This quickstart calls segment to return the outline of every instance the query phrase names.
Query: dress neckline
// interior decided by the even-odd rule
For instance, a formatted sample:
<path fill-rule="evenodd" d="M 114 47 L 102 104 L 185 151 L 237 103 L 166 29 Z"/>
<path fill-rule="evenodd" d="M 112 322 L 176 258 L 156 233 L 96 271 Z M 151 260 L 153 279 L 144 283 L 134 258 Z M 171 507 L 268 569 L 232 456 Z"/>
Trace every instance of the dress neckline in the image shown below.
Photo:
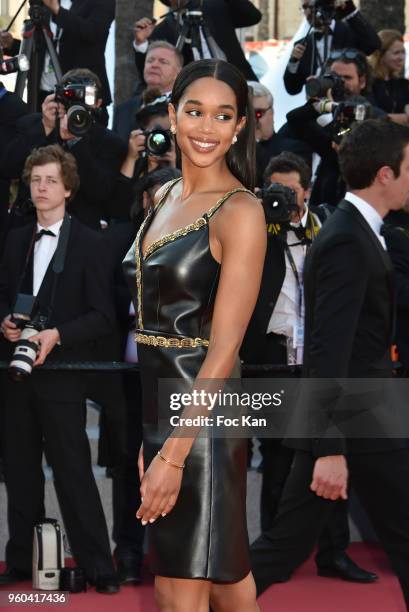
<path fill-rule="evenodd" d="M 139 239 L 140 257 L 143 262 L 154 252 L 165 244 L 175 240 L 180 237 L 184 236 L 193 231 L 197 231 L 202 227 L 208 224 L 208 221 L 229 197 L 239 192 L 245 192 L 249 193 L 255 197 L 253 192 L 243 187 L 236 188 L 227 192 L 208 210 L 191 223 L 166 234 L 151 243 L 147 248 L 143 254 L 142 249 L 142 242 L 145 231 L 149 226 L 154 216 L 164 204 L 168 196 L 174 185 L 182 180 L 181 176 L 169 183 L 168 187 L 154 208 L 151 208 L 150 213 L 141 227 Z"/>

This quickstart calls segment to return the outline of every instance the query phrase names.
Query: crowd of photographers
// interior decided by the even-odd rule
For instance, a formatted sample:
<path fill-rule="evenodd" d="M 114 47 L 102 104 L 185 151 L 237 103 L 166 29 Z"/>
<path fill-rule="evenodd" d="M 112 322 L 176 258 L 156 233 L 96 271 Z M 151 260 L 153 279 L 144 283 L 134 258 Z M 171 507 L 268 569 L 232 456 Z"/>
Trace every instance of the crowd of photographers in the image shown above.
<path fill-rule="evenodd" d="M 140 75 L 133 98 L 114 107 L 113 127 L 108 129 L 106 108 L 111 102 L 103 52 L 114 13 L 114 1 L 37 0 L 29 3 L 53 33 L 62 79 L 44 42 L 37 51 L 37 72 L 27 85 L 37 89 L 37 109 L 0 84 L 0 305 L 3 337 L 0 342 L 0 359 L 13 362 L 14 381 L 2 371 L 2 454 L 9 502 L 9 539 L 6 555 L 7 569 L 0 577 L 0 585 L 20 581 L 31 575 L 32 527 L 44 517 L 44 481 L 40 467 L 43 448 L 52 469 L 73 556 L 100 593 L 115 593 L 123 582 L 139 583 L 143 551 L 143 529 L 133 516 L 139 504 L 137 453 L 141 441 L 140 384 L 137 370 L 75 373 L 49 368 L 61 361 L 137 362 L 133 340 L 134 314 L 131 294 L 122 277 L 120 264 L 159 186 L 181 174 L 167 112 L 169 98 L 176 76 L 186 62 L 215 54 L 235 64 L 243 71 L 252 88 L 256 122 L 257 186 L 266 212 L 268 247 L 260 296 L 241 351 L 244 364 L 272 365 L 267 376 L 274 376 L 278 365 L 289 376 L 298 376 L 302 360 L 302 345 L 296 341 L 303 323 L 298 300 L 305 256 L 311 242 L 346 191 L 336 157 L 341 140 L 354 123 L 372 118 L 409 124 L 409 85 L 403 75 L 405 58 L 402 34 L 388 29 L 377 34 L 351 1 L 304 0 L 301 7 L 310 26 L 306 37 L 295 43 L 283 80 L 288 93 L 297 94 L 306 85 L 307 103 L 288 113 L 287 122 L 277 133 L 274 126 L 274 95 L 257 80 L 237 40 L 235 29 L 257 24 L 263 16 L 249 0 L 203 0 L 203 21 L 189 45 L 175 46 L 185 15 L 186 1 L 162 0 L 171 10 L 159 25 L 147 17 L 136 22 L 131 49 Z M 409 367 L 408 291 L 409 267 L 409 213 L 403 211 L 390 216 L 387 240 L 397 271 L 398 309 L 396 340 L 402 372 Z M 94 400 L 101 408 L 99 463 L 110 468 L 113 480 L 114 538 L 116 569 L 111 565 L 106 528 L 84 438 L 85 398 Z M 317 560 L 318 569 L 329 568 L 344 579 L 371 583 L 377 577 L 355 565 L 345 552 L 349 541 L 346 504 L 339 501 L 339 512 L 321 538 Z M 261 446 L 263 478 L 260 519 L 264 530 L 272 523 L 293 455 L 276 441 L 264 440 Z M 42 355 L 23 354 L 31 346 L 27 329 L 35 319 L 34 334 L 43 334 Z M 5 54 L 18 54 L 18 42 L 7 32 L 0 32 L 0 43 Z M 47 202 L 60 202 L 60 217 L 47 225 Z M 34 502 L 26 506 L 27 488 Z M 72 419 L 63 418 L 69 408 Z M 35 368 L 44 363 L 43 373 Z M 14 449 L 21 448 L 18 460 Z"/>

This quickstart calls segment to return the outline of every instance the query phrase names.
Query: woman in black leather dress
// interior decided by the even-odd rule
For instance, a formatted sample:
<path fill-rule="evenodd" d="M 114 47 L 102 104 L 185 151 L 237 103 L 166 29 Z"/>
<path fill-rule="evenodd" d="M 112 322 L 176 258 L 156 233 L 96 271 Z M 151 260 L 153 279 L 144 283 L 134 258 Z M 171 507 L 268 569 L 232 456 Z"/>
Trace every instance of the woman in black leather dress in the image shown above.
<path fill-rule="evenodd" d="M 137 340 L 143 390 L 144 440 L 140 459 L 142 504 L 136 516 L 149 526 L 149 549 L 151 566 L 155 576 L 156 599 L 160 610 L 176 612 L 208 612 L 210 604 L 216 612 L 254 612 L 258 610 L 254 583 L 250 570 L 246 516 L 246 440 L 197 437 L 162 436 L 157 432 L 158 378 L 179 378 L 200 386 L 203 379 L 226 379 L 237 374 L 238 352 L 258 294 L 266 246 L 265 220 L 261 206 L 250 191 L 254 186 L 254 121 L 246 81 L 235 67 L 219 60 L 201 60 L 185 67 L 176 79 L 169 108 L 172 129 L 181 155 L 182 178 L 167 184 L 158 193 L 155 209 L 149 213 L 125 262 L 125 268 L 136 286 Z"/>
<path fill-rule="evenodd" d="M 409 121 L 409 80 L 404 78 L 405 64 L 405 53 L 404 40 L 402 34 L 396 30 L 384 30 L 377 33 L 383 45 L 369 58 L 373 69 L 374 77 L 372 88 L 373 99 L 377 106 L 389 114 L 390 119 L 398 123 L 406 125 Z"/>

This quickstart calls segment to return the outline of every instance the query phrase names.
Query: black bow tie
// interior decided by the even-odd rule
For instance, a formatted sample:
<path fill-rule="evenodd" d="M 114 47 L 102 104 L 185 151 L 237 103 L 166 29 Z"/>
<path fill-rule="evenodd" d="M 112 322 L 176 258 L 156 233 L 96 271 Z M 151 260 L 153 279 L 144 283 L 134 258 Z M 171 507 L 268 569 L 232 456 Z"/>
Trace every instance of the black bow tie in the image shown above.
<path fill-rule="evenodd" d="M 314 30 L 313 34 L 316 41 L 318 41 L 322 40 L 324 36 L 324 32 L 322 31 L 320 31 Z M 328 28 L 327 32 L 329 37 L 330 36 L 333 35 L 333 32 L 331 28 Z"/>
<path fill-rule="evenodd" d="M 35 242 L 39 241 L 40 240 L 42 236 L 46 235 L 54 237 L 56 237 L 56 234 L 55 234 L 51 231 L 50 230 L 42 229 L 35 235 Z"/>
<path fill-rule="evenodd" d="M 294 232 L 298 240 L 302 241 L 304 240 L 306 236 L 306 232 L 304 227 L 301 224 L 297 226 L 290 225 L 288 229 Z"/>

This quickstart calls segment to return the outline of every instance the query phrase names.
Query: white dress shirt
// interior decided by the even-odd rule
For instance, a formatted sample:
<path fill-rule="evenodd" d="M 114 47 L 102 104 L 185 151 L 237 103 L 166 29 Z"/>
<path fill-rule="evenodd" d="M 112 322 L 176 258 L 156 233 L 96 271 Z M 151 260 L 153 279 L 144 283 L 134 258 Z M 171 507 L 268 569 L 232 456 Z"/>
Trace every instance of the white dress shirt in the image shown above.
<path fill-rule="evenodd" d="M 63 218 L 60 221 L 46 228 L 37 223 L 37 233 L 43 229 L 47 229 L 55 234 L 55 237 L 47 235 L 43 235 L 35 244 L 34 248 L 33 269 L 33 295 L 37 295 L 39 291 L 49 265 L 57 247 L 59 234 L 63 222 Z"/>
<path fill-rule="evenodd" d="M 274 333 L 291 337 L 299 315 L 299 290 L 294 273 L 291 266 L 286 252 L 285 254 L 285 262 L 286 268 L 284 281 L 275 306 L 269 321 L 266 333 Z M 304 263 L 306 252 L 306 245 L 297 244 L 299 240 L 291 229 L 287 234 L 287 244 L 290 245 L 291 251 L 300 280 L 302 279 Z M 307 206 L 300 224 L 305 228 L 308 218 L 308 209 Z"/>
<path fill-rule="evenodd" d="M 373 206 L 355 194 L 347 192 L 345 196 L 345 199 L 355 206 L 364 218 L 380 242 L 383 248 L 386 250 L 386 243 L 384 237 L 380 234 L 380 230 L 383 224 L 383 219 Z"/>

